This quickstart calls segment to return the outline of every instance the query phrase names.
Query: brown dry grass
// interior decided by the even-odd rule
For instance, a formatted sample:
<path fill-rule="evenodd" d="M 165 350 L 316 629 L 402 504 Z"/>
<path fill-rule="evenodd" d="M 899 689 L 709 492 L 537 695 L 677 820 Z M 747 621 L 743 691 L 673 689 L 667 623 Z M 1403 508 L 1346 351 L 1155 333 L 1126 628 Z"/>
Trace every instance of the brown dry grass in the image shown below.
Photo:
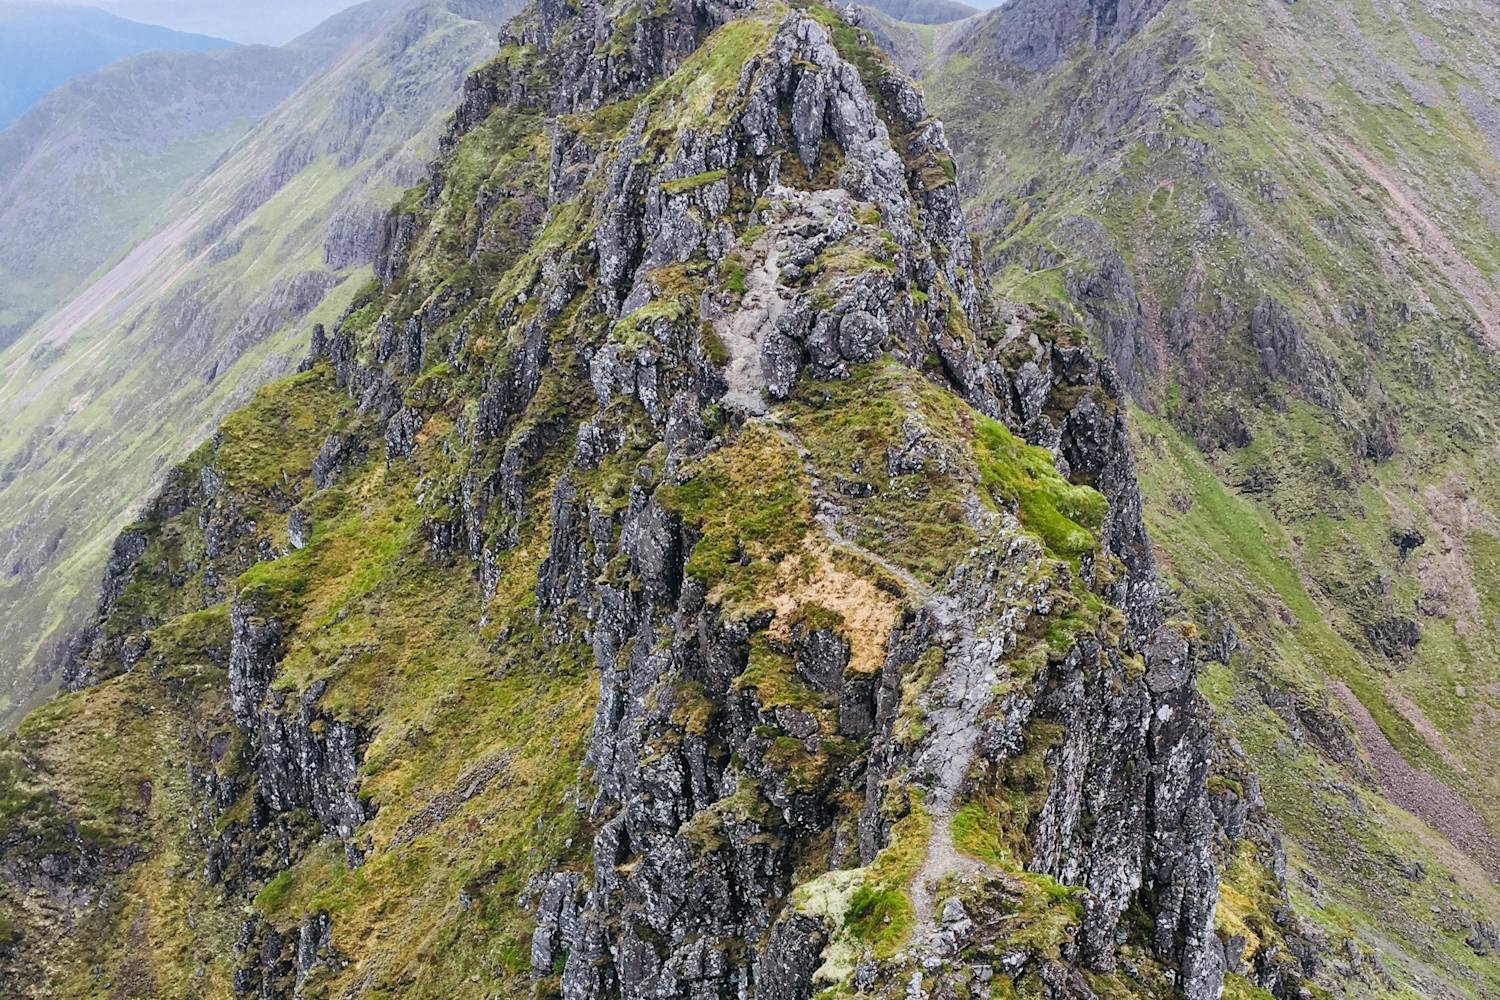
<path fill-rule="evenodd" d="M 888 642 L 901 614 L 901 602 L 870 579 L 841 568 L 835 564 L 829 544 L 821 538 L 808 537 L 802 559 L 785 559 L 780 565 L 776 591 L 770 598 L 777 617 L 772 631 L 784 637 L 797 608 L 814 603 L 838 614 L 844 621 L 843 635 L 850 644 L 850 670 L 863 673 L 878 673 L 885 659 Z"/>

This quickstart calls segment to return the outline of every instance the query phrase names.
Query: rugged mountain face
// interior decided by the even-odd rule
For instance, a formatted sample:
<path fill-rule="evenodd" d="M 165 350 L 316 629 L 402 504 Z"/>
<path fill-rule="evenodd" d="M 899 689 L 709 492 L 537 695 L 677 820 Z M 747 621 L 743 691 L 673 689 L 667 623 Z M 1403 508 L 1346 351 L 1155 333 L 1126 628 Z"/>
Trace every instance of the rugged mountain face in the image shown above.
<path fill-rule="evenodd" d="M 493 56 L 499 27 L 516 8 L 506 0 L 478 3 L 430 2 L 365 5 L 340 16 L 297 42 L 324 68 L 222 155 L 213 169 L 173 195 L 162 211 L 162 227 L 0 354 L 0 523 L 5 526 L 0 552 L 0 673 L 7 725 L 53 688 L 37 676 L 56 665 L 65 642 L 87 618 L 111 542 L 142 497 L 255 387 L 294 368 L 305 348 L 307 321 L 332 323 L 367 279 L 389 202 L 424 173 L 467 70 Z"/>
<path fill-rule="evenodd" d="M 1491 707 L 1495 681 L 1495 444 L 1495 310 L 1500 244 L 1496 131 L 1500 42 L 1489 6 L 1382 2 L 1074 4 L 1020 0 L 975 22 L 931 62 L 926 84 L 953 137 L 967 211 L 1000 295 L 1053 305 L 1089 328 L 1130 391 L 1150 531 L 1167 576 L 1183 588 L 1216 659 L 1203 684 L 1262 778 L 1267 803 L 1290 835 L 1288 888 L 1310 930 L 1325 937 L 1319 985 L 1352 996 L 1402 989 L 1425 996 L 1497 996 L 1500 984 L 1490 933 L 1500 916 L 1494 835 L 1500 818 Z M 1235 924 L 1232 908 L 1220 906 L 1220 932 Z M 1245 894 L 1230 870 L 1224 898 Z"/>
<path fill-rule="evenodd" d="M 69 692 L 27 718 L 0 757 L 7 989 L 80 995 L 725 997 L 1220 996 L 1226 960 L 1243 969 L 1234 991 L 1296 996 L 1308 943 L 1295 932 L 1276 878 L 1277 848 L 1249 776 L 1196 693 L 1201 643 L 1157 578 L 1115 376 L 1054 313 L 991 300 L 966 227 L 943 127 L 865 35 L 825 8 L 679 2 L 649 6 L 537 3 L 512 23 L 498 59 L 470 78 L 433 172 L 390 213 L 376 274 L 293 376 L 266 387 L 195 453 L 112 549 L 96 624 L 72 651 Z M 1260 879 L 1232 910 L 1248 934 L 1214 932 L 1220 869 Z"/>

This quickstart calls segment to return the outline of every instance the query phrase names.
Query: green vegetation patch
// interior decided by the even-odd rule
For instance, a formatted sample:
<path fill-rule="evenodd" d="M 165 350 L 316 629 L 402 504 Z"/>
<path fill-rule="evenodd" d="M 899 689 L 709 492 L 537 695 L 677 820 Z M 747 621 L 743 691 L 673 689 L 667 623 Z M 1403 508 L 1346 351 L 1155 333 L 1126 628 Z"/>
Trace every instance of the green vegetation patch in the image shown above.
<path fill-rule="evenodd" d="M 687 563 L 687 573 L 712 588 L 719 588 L 726 604 L 750 604 L 775 578 L 779 563 L 802 552 L 802 539 L 811 522 L 804 472 L 792 445 L 768 427 L 750 426 L 730 445 L 710 454 L 691 467 L 684 482 L 662 486 L 656 496 L 663 505 L 676 512 L 700 535 Z"/>
<path fill-rule="evenodd" d="M 980 470 L 982 484 L 991 497 L 1015 506 L 1023 526 L 1040 539 L 1049 551 L 1061 557 L 1074 558 L 1096 550 L 1099 544 L 1097 534 L 1107 511 L 1107 500 L 1091 487 L 1070 484 L 1057 472 L 1051 455 L 1046 450 L 1024 444 L 1000 423 L 986 418 L 979 421 L 975 429 L 975 451 Z"/>
<path fill-rule="evenodd" d="M 156 677 L 149 656 L 138 669 L 85 690 L 60 696 L 28 715 L 15 735 L 0 743 L 0 827 L 7 831 L 5 852 L 13 857 L 57 855 L 78 866 L 104 865 L 112 892 L 78 914 L 75 960 L 49 970 L 48 991 L 69 996 L 92 995 L 102 968 L 114 976 L 147 962 L 161 995 L 230 992 L 237 915 L 203 879 L 183 875 L 202 871 L 207 862 L 200 835 L 193 830 L 202 804 L 189 779 L 190 771 L 209 772 L 208 738 L 231 727 L 224 697 L 227 681 L 223 670 L 203 664 L 194 676 L 177 669 Z M 52 924 L 33 925 L 34 907 L 13 906 L 0 889 L 0 908 L 7 909 L 12 931 L 41 941 L 57 931 Z M 131 931 L 142 920 L 161 936 L 144 956 Z"/>
<path fill-rule="evenodd" d="M 972 802 L 963 806 L 950 820 L 950 830 L 956 848 L 969 856 L 996 866 L 1010 866 L 1016 864 L 1002 841 L 998 825 L 994 816 L 979 803 Z"/>
<path fill-rule="evenodd" d="M 297 600 L 283 606 L 289 620 L 287 650 L 275 683 L 296 692 L 327 680 L 320 704 L 331 715 L 358 721 L 372 736 L 360 772 L 360 791 L 377 809 L 365 830 L 374 845 L 362 866 L 350 869 L 338 843 L 318 846 L 262 889 L 255 909 L 280 929 L 294 927 L 306 911 L 333 914 L 336 940 L 400 940 L 378 967 L 353 970 L 346 975 L 373 975 L 372 988 L 421 997 L 462 994 L 475 975 L 497 990 L 523 989 L 529 981 L 528 941 L 532 916 L 514 903 L 539 864 L 576 863 L 587 844 L 573 800 L 597 695 L 597 676 L 588 647 L 555 637 L 536 620 L 535 567 L 546 554 L 549 530 L 544 518 L 527 522 L 516 545 L 497 563 L 497 591 L 488 602 L 467 569 L 424 559 L 410 475 L 374 465 L 348 487 L 362 497 L 323 525 L 308 548 L 277 561 L 276 585 L 283 590 L 298 580 Z M 413 461 L 419 467 L 437 461 L 443 446 L 435 442 L 419 447 Z M 267 587 L 274 562 L 242 578 L 241 587 Z M 460 911 L 452 903 L 461 896 L 471 901 Z M 551 489 L 555 472 L 537 489 Z"/>
<path fill-rule="evenodd" d="M 853 541 L 911 571 L 917 578 L 931 582 L 941 579 L 973 546 L 975 537 L 962 512 L 966 486 L 961 480 L 962 443 L 968 436 L 962 404 L 915 372 L 887 360 L 854 367 L 848 379 L 823 383 L 804 376 L 786 410 L 793 430 L 808 452 L 808 460 L 824 483 L 843 483 L 849 506 L 845 529 Z M 928 445 L 952 459 L 909 474 L 890 475 L 887 456 L 907 448 L 909 428 L 923 436 Z"/>
<path fill-rule="evenodd" d="M 708 267 L 707 261 L 696 259 L 686 263 L 669 265 L 652 270 L 649 275 L 656 296 L 621 318 L 610 328 L 610 340 L 633 350 L 639 350 L 662 338 L 672 329 L 684 325 L 684 321 L 696 315 L 698 299 L 706 286 L 704 274 Z"/>
<path fill-rule="evenodd" d="M 213 465 L 225 475 L 229 487 L 237 491 L 263 494 L 286 491 L 289 485 L 307 476 L 328 428 L 335 423 L 340 408 L 349 402 L 333 385 L 331 368 L 323 363 L 307 371 L 270 384 L 258 390 L 250 404 L 230 415 L 221 426 L 218 443 L 213 452 Z"/>
<path fill-rule="evenodd" d="M 1256 845 L 1248 840 L 1242 840 L 1237 844 L 1228 864 L 1220 874 L 1220 893 L 1215 913 L 1216 929 L 1225 936 L 1241 935 L 1246 941 L 1245 956 L 1251 956 L 1280 943 L 1282 936 L 1270 917 L 1281 902 L 1281 891 L 1273 873 L 1261 860 Z"/>
<path fill-rule="evenodd" d="M 851 896 L 845 916 L 845 929 L 857 940 L 868 946 L 878 960 L 889 959 L 907 943 L 915 923 L 915 913 L 907 890 L 921 866 L 930 832 L 930 822 L 921 802 L 913 801 L 910 812 L 895 824 L 889 845 L 880 852 L 865 872 L 863 881 Z"/>
<path fill-rule="evenodd" d="M 764 632 L 758 632 L 751 637 L 747 668 L 732 682 L 737 690 L 754 689 L 762 711 L 781 706 L 812 710 L 823 708 L 823 697 L 804 684 L 796 672 L 793 658 L 778 648 L 774 640 Z"/>
<path fill-rule="evenodd" d="M 681 195 L 705 186 L 725 180 L 728 176 L 725 170 L 720 169 L 702 172 L 688 177 L 671 180 L 663 182 L 661 186 L 664 193 L 673 196 Z"/>
<path fill-rule="evenodd" d="M 779 24 L 779 18 L 773 10 L 754 12 L 723 25 L 683 62 L 672 75 L 649 92 L 645 99 L 655 109 L 666 109 L 653 118 L 651 128 L 655 134 L 668 141 L 685 127 L 703 130 L 728 120 L 734 109 L 733 100 L 741 72 L 752 57 L 766 49 Z"/>

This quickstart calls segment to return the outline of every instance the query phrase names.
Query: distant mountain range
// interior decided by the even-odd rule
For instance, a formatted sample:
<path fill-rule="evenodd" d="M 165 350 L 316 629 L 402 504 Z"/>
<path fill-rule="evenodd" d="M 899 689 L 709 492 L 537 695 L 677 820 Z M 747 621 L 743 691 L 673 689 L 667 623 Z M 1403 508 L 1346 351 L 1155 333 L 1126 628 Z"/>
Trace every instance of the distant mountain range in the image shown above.
<path fill-rule="evenodd" d="M 373 11 L 393 6 L 382 2 L 333 18 L 284 47 L 247 46 L 205 51 L 159 51 L 128 57 L 64 83 L 44 97 L 0 135 L 0 288 L 0 347 L 8 343 L 103 266 L 112 263 L 131 244 L 155 231 L 164 202 L 183 184 L 208 170 L 230 145 L 338 55 L 366 28 Z"/>
<path fill-rule="evenodd" d="M 241 43 L 282 44 L 325 20 L 337 12 L 350 6 L 350 0 L 254 0 L 253 4 L 239 0 L 90 0 L 96 5 L 118 16 L 149 23 L 165 25 L 181 31 L 198 32 L 225 37 Z"/>
<path fill-rule="evenodd" d="M 467 70 L 495 52 L 499 28 L 516 8 L 510 0 L 372 0 L 335 16 L 288 47 L 140 57 L 72 82 L 0 136 L 0 288 L 32 289 L 31 315 L 15 317 L 8 343 L 0 343 L 0 646 L 0 718 L 32 701 L 34 677 L 23 669 L 49 633 L 62 640 L 92 597 L 111 539 L 150 484 L 259 384 L 293 367 L 304 352 L 311 322 L 333 322 L 367 278 L 389 205 L 424 174 Z M 52 269 L 26 286 L 15 277 L 29 262 Z"/>
<path fill-rule="evenodd" d="M 0 136 L 0 279 L 7 290 L 0 298 L 0 344 L 7 343 L 154 222 L 163 201 L 184 182 L 208 168 L 251 124 L 291 94 L 319 64 L 307 52 L 256 47 L 200 52 L 158 52 L 132 57 L 74 79 L 47 95 Z M 36 233 L 46 231 L 52 238 L 38 241 Z"/>
<path fill-rule="evenodd" d="M 148 51 L 167 50 L 198 51 L 231 47 L 233 43 L 219 38 L 182 32 L 128 20 L 92 7 L 53 4 L 0 2 L 0 128 L 6 127 L 47 92 L 76 75 L 92 71 L 124 57 Z"/>

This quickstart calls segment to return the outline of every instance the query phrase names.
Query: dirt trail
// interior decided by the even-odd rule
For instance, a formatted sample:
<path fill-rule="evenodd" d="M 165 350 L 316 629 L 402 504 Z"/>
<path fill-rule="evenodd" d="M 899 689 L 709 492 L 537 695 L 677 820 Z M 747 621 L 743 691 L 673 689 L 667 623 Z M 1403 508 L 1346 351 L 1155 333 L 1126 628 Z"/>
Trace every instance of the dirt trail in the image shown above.
<path fill-rule="evenodd" d="M 830 543 L 873 562 L 903 585 L 911 602 L 926 607 L 939 621 L 947 643 L 959 651 L 949 658 L 929 693 L 928 734 L 924 739 L 924 765 L 938 777 L 923 803 L 931 826 L 923 860 L 909 889 L 915 917 L 914 943 L 922 943 L 936 933 L 935 897 L 938 885 L 950 875 L 968 871 L 985 871 L 988 865 L 960 853 L 952 840 L 951 825 L 963 782 L 971 766 L 982 726 L 978 722 L 991 698 L 998 675 L 993 664 L 998 662 L 999 639 L 977 635 L 954 598 L 940 595 L 905 568 L 847 538 L 838 527 L 836 510 L 821 506 L 814 516 Z M 809 467 L 808 472 L 816 484 L 817 477 Z M 799 444 L 790 434 L 787 440 Z"/>
<path fill-rule="evenodd" d="M 931 825 L 925 857 L 910 890 L 916 918 L 915 941 L 927 940 L 938 931 L 933 908 L 937 887 L 946 877 L 966 871 L 986 871 L 984 863 L 960 854 L 954 845 L 950 828 L 985 725 L 986 711 L 994 700 L 1006 646 L 1005 630 L 987 619 L 978 608 L 966 606 L 953 596 L 939 595 L 925 604 L 940 625 L 940 642 L 947 651 L 942 671 L 924 696 L 926 733 L 912 770 L 923 775 L 929 790 L 923 802 Z"/>
<path fill-rule="evenodd" d="M 910 892 L 915 918 L 914 940 L 919 941 L 935 932 L 937 928 L 935 909 L 936 889 L 945 878 L 963 872 L 980 872 L 990 870 L 984 863 L 960 853 L 954 844 L 951 831 L 952 807 L 950 802 L 946 807 L 929 809 L 931 828 L 923 862 L 913 881 Z"/>
<path fill-rule="evenodd" d="M 1485 867 L 1494 876 L 1500 879 L 1500 848 L 1484 821 L 1466 801 L 1436 777 L 1411 765 L 1391 743 L 1368 710 L 1342 681 L 1332 683 L 1333 691 L 1350 715 L 1362 747 L 1370 757 L 1380 789 L 1395 804 L 1420 818 L 1442 834 L 1458 848 Z"/>
<path fill-rule="evenodd" d="M 726 405 L 741 412 L 760 414 L 766 411 L 765 393 L 766 379 L 762 362 L 762 349 L 766 335 L 773 330 L 784 309 L 784 303 L 777 291 L 779 273 L 776 248 L 763 238 L 751 248 L 756 257 L 764 253 L 763 263 L 746 274 L 746 287 L 739 308 L 724 321 L 716 324 L 715 332 L 729 356 L 726 372 L 728 390 L 723 398 Z"/>
<path fill-rule="evenodd" d="M 901 582 L 911 598 L 918 604 L 925 602 L 932 594 L 932 588 L 918 579 L 906 569 L 845 536 L 838 527 L 836 511 L 821 507 L 815 514 L 815 519 L 831 543 L 837 548 L 842 548 L 870 561 Z"/>

